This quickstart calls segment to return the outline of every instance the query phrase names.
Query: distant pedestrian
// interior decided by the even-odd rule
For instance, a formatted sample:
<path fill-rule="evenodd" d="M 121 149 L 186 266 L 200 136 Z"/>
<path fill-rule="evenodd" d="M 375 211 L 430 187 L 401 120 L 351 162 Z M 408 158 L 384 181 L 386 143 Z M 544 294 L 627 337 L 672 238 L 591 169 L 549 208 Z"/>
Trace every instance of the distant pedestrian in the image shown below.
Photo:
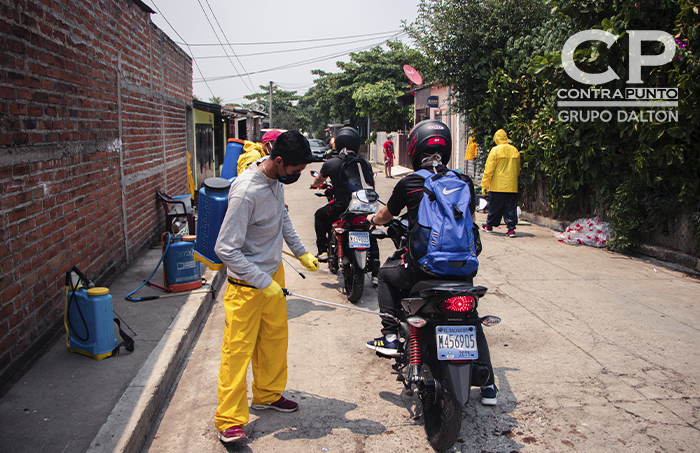
<path fill-rule="evenodd" d="M 383 148 L 384 159 L 385 175 L 388 178 L 394 178 L 391 174 L 391 169 L 393 165 L 394 151 L 394 145 L 391 136 L 387 135 L 387 139 L 384 143 Z"/>
<path fill-rule="evenodd" d="M 502 218 L 507 227 L 507 235 L 515 238 L 515 229 L 518 222 L 517 210 L 518 178 L 520 170 L 520 154 L 517 148 L 509 144 L 507 135 L 504 130 L 500 129 L 493 135 L 497 146 L 492 148 L 486 162 L 481 185 L 483 193 L 490 192 L 487 221 L 483 226 L 484 230 L 491 232 L 493 228 L 499 226 Z"/>

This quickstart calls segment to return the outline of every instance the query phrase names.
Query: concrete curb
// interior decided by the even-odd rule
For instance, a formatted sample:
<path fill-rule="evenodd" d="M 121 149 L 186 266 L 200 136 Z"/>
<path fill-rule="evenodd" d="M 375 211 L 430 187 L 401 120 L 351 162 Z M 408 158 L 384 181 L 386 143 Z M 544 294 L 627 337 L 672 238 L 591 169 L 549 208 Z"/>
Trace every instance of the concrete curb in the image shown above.
<path fill-rule="evenodd" d="M 92 453 L 138 453 L 150 432 L 164 401 L 168 396 L 183 360 L 195 339 L 199 328 L 206 320 L 215 296 L 211 293 L 190 295 L 138 373 L 131 382 L 91 443 L 87 452 Z M 214 290 L 219 291 L 226 277 L 226 272 L 213 272 L 208 269 L 203 276 L 211 283 Z"/>
<path fill-rule="evenodd" d="M 683 268 L 683 271 L 696 275 L 700 275 L 700 259 L 690 255 L 656 246 L 643 244 L 633 249 L 634 252 L 657 259 L 659 260 L 676 264 Z"/>
<path fill-rule="evenodd" d="M 568 226 L 572 222 L 568 221 L 562 221 L 550 218 L 544 216 L 536 215 L 522 210 L 522 217 L 528 221 L 534 224 L 552 229 L 553 230 L 561 232 L 565 231 Z"/>

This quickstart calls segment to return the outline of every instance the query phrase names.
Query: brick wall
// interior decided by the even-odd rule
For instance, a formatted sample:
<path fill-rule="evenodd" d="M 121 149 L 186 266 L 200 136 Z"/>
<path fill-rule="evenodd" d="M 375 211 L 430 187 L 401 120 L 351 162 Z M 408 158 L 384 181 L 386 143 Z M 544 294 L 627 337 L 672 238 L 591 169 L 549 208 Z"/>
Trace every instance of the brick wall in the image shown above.
<path fill-rule="evenodd" d="M 36 353 L 58 332 L 62 325 L 64 273 L 75 264 L 99 285 L 108 285 L 132 261 L 139 257 L 164 228 L 164 217 L 154 193 L 160 188 L 170 193 L 187 193 L 187 114 L 192 105 L 192 60 L 150 21 L 149 13 L 130 0 L 0 0 L 0 395 Z"/>

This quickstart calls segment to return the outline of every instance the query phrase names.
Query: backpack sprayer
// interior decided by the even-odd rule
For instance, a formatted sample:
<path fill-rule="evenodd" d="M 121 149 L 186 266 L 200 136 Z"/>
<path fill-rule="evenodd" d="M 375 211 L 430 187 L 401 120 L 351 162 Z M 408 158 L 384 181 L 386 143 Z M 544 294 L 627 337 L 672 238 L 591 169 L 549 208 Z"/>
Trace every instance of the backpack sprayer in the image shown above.
<path fill-rule="evenodd" d="M 199 265 L 194 259 L 194 242 L 195 236 L 186 236 L 182 238 L 172 238 L 169 232 L 164 232 L 161 237 L 161 244 L 163 253 L 156 267 L 150 276 L 137 288 L 126 295 L 125 299 L 131 302 L 138 302 L 158 299 L 164 297 L 174 297 L 180 294 L 171 294 L 135 298 L 131 297 L 145 285 L 154 286 L 169 293 L 189 291 L 195 289 L 201 288 L 203 284 Z M 157 271 L 162 262 L 164 266 L 164 286 L 150 282 Z M 197 292 L 193 291 L 189 294 L 209 293 L 214 291 L 210 288 L 209 290 Z"/>
<path fill-rule="evenodd" d="M 118 354 L 122 345 L 129 353 L 134 351 L 134 341 L 121 328 L 120 320 L 113 317 L 113 308 L 112 299 L 108 288 L 95 286 L 77 267 L 73 266 L 66 274 L 66 287 L 64 321 L 64 326 L 66 330 L 66 343 L 71 351 L 100 360 Z M 118 344 L 114 334 L 113 322 L 117 324 L 122 342 Z"/>

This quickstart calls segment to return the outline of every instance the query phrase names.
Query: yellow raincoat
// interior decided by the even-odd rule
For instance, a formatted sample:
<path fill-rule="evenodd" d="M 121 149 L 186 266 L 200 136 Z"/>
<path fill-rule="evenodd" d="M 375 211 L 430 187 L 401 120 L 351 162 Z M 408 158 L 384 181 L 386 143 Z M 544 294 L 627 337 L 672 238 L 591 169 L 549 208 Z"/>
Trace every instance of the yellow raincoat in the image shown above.
<path fill-rule="evenodd" d="M 477 145 L 475 141 L 474 136 L 473 135 L 469 137 L 469 138 L 465 154 L 465 160 L 469 161 L 473 161 L 475 158 L 477 154 Z"/>
<path fill-rule="evenodd" d="M 490 150 L 485 167 L 481 184 L 482 189 L 485 194 L 487 191 L 497 192 L 518 193 L 518 178 L 521 166 L 520 163 L 520 154 L 517 148 L 509 144 L 507 135 L 504 130 L 500 129 L 494 134 L 494 140 L 497 145 Z"/>
<path fill-rule="evenodd" d="M 254 162 L 259 159 L 267 155 L 264 150 L 262 143 L 257 143 L 249 141 L 244 141 L 243 152 L 239 157 L 237 164 L 237 174 L 239 175 L 245 170 Z"/>

